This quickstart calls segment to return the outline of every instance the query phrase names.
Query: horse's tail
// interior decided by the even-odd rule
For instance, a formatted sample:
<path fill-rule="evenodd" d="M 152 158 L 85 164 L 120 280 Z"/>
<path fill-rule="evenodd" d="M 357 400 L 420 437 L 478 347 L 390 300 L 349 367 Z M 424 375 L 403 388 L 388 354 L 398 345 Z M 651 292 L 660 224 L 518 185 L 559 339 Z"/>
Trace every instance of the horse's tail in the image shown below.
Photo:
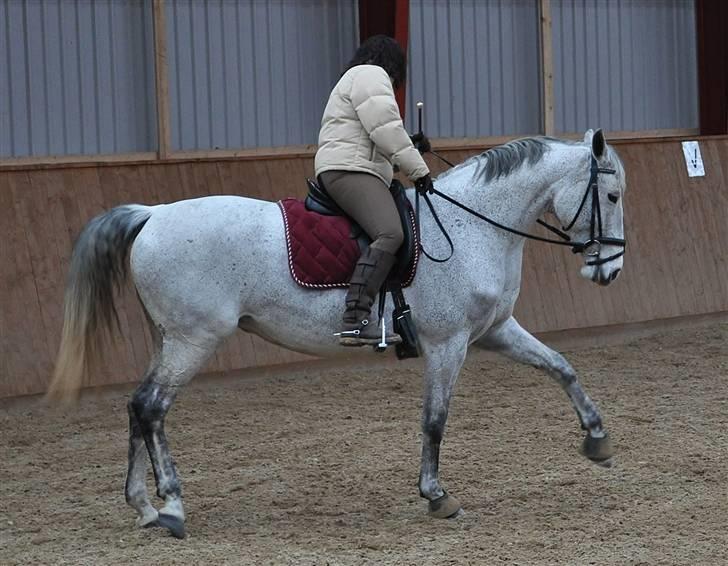
<path fill-rule="evenodd" d="M 112 329 L 112 321 L 116 321 L 118 328 L 118 316 L 114 303 L 114 289 L 119 289 L 125 278 L 127 270 L 127 255 L 133 241 L 152 214 L 151 207 L 139 205 L 125 205 L 114 208 L 92 219 L 81 232 L 73 248 L 64 302 L 64 317 L 61 341 L 53 377 L 46 396 L 58 400 L 70 400 L 76 398 L 84 382 L 90 363 L 99 358 L 104 344 Z"/>

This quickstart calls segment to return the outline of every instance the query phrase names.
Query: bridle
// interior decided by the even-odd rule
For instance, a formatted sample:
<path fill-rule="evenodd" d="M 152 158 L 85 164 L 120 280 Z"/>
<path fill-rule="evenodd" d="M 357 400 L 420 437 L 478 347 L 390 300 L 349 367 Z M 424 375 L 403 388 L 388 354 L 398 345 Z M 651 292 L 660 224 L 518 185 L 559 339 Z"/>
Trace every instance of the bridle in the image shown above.
<path fill-rule="evenodd" d="M 552 244 L 570 246 L 573 253 L 583 253 L 592 258 L 585 263 L 590 266 L 598 266 L 623 256 L 625 252 L 626 243 L 625 239 L 607 237 L 603 235 L 602 217 L 598 189 L 598 174 L 617 174 L 615 169 L 599 167 L 596 158 L 591 153 L 590 172 L 590 178 L 580 204 L 574 216 L 567 226 L 557 228 L 538 218 L 538 223 L 557 235 L 561 240 L 551 239 L 528 233 L 506 226 L 468 207 L 448 195 L 433 188 L 430 192 L 457 206 L 472 215 L 502 230 L 530 239 Z M 589 239 L 583 242 L 575 242 L 567 232 L 572 229 L 585 206 L 587 199 L 591 194 L 590 233 Z M 424 255 L 433 261 L 440 263 L 448 261 L 454 253 L 454 246 L 452 241 L 436 213 L 428 194 L 421 195 L 430 210 L 437 225 L 445 237 L 450 247 L 450 253 L 447 258 L 441 259 L 431 256 L 420 243 L 420 248 Z M 609 245 L 621 247 L 621 251 L 605 258 L 600 258 L 601 245 Z M 416 216 L 419 224 L 419 205 L 420 191 L 416 195 Z M 430 152 L 453 168 L 453 164 L 435 152 Z"/>

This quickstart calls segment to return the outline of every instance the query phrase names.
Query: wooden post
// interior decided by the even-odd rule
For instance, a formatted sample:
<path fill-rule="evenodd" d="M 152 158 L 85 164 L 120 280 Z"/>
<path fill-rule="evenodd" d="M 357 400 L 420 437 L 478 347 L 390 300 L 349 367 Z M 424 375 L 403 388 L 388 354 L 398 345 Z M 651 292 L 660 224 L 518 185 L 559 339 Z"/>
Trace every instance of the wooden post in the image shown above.
<path fill-rule="evenodd" d="M 165 5 L 164 0 L 153 0 L 154 59 L 155 65 L 155 85 L 157 116 L 158 153 L 158 159 L 165 159 L 171 154 L 171 146 L 168 75 L 165 18 Z"/>
<path fill-rule="evenodd" d="M 707 0 L 696 0 L 696 14 L 698 65 L 699 115 L 700 135 L 720 135 L 728 133 L 728 68 L 726 64 L 728 57 L 728 5 L 725 1 Z"/>
<path fill-rule="evenodd" d="M 408 45 L 409 23 L 409 0 L 359 0 L 359 22 L 360 40 L 363 41 L 369 37 L 381 34 L 394 38 L 406 53 Z M 400 109 L 403 119 L 405 114 L 406 85 L 402 85 L 396 92 L 396 96 Z"/>
<path fill-rule="evenodd" d="M 544 134 L 552 137 L 555 133 L 554 106 L 553 81 L 553 65 L 552 20 L 550 6 L 550 0 L 540 0 L 539 6 L 540 24 L 540 44 L 542 79 L 542 113 L 544 130 Z"/>
<path fill-rule="evenodd" d="M 409 27 L 409 0 L 396 0 L 394 19 L 394 38 L 400 44 L 406 55 L 408 49 Z M 406 82 L 396 91 L 396 96 L 402 118 L 404 120 L 406 109 Z"/>

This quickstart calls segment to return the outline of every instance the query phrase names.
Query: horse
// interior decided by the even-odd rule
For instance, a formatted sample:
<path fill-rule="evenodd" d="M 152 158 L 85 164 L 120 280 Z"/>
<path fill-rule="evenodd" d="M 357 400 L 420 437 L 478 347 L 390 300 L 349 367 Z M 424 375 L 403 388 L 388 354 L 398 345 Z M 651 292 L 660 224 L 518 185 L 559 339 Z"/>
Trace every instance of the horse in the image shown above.
<path fill-rule="evenodd" d="M 129 439 L 125 500 L 137 513 L 136 524 L 141 527 L 162 526 L 177 538 L 185 537 L 185 518 L 180 485 L 168 447 L 164 419 L 181 388 L 189 382 L 226 338 L 239 328 L 288 349 L 321 357 L 347 356 L 350 349 L 339 347 L 336 335 L 344 303 L 344 289 L 318 290 L 299 287 L 290 276 L 282 215 L 276 203 L 237 196 L 210 196 L 151 206 L 132 204 L 118 206 L 92 219 L 82 230 L 73 248 L 64 300 L 64 322 L 56 368 L 47 394 L 52 397 L 76 395 L 111 334 L 115 316 L 114 289 L 123 283 L 129 269 L 153 337 L 154 350 L 142 381 L 128 401 Z M 424 368 L 421 463 L 418 493 L 428 501 L 429 514 L 437 518 L 456 517 L 464 512 L 458 499 L 443 488 L 439 477 L 439 454 L 454 386 L 471 343 L 544 370 L 564 389 L 585 432 L 581 453 L 598 464 L 610 465 L 614 452 L 598 408 L 583 389 L 572 366 L 560 354 L 545 346 L 520 326 L 512 314 L 520 288 L 524 244 L 535 224 L 547 212 L 562 224 L 561 236 L 581 255 L 580 275 L 602 286 L 614 281 L 623 267 L 623 197 L 626 187 L 623 164 L 600 130 L 587 131 L 582 142 L 540 137 L 518 139 L 476 155 L 437 177 L 434 188 L 459 206 L 438 201 L 439 217 L 425 209 L 418 215 L 422 233 L 436 243 L 440 224 L 456 245 L 449 262 L 423 262 L 406 294 L 418 332 Z M 162 506 L 158 511 L 151 503 L 145 486 L 148 453 Z M 415 192 L 409 188 L 407 198 L 415 200 Z M 392 315 L 388 300 L 384 316 Z"/>

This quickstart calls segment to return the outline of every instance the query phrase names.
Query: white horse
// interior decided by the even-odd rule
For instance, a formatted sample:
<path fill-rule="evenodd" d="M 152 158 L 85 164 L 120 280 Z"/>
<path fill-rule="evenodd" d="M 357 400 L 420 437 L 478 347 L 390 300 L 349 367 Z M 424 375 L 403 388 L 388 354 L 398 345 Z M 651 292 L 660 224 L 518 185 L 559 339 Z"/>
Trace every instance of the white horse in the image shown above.
<path fill-rule="evenodd" d="M 156 347 L 145 376 L 128 403 L 130 434 L 125 500 L 137 511 L 139 526 L 160 525 L 178 537 L 184 537 L 184 515 L 180 486 L 165 437 L 164 419 L 178 392 L 199 371 L 218 346 L 238 328 L 295 351 L 321 356 L 348 355 L 336 337 L 344 302 L 344 290 L 312 290 L 298 286 L 290 276 L 280 208 L 271 202 L 233 196 L 214 196 L 155 206 L 127 205 L 115 208 L 90 221 L 75 243 L 66 293 L 63 335 L 50 395 L 78 392 L 87 371 L 88 361 L 103 350 L 102 338 L 114 319 L 113 288 L 124 280 L 128 249 L 133 280 L 149 321 Z M 423 443 L 419 489 L 434 517 L 450 517 L 461 513 L 460 503 L 442 488 L 438 474 L 439 451 L 453 389 L 470 344 L 475 342 L 518 361 L 542 368 L 564 388 L 586 433 L 582 453 L 595 462 L 607 464 L 613 455 L 598 409 L 583 390 L 567 360 L 526 332 L 512 316 L 520 285 L 524 237 L 498 228 L 435 196 L 440 219 L 455 243 L 455 253 L 447 263 L 422 262 L 413 285 L 405 291 L 418 329 L 424 361 Z M 472 210 L 512 229 L 529 232 L 544 213 L 552 213 L 570 235 L 583 259 L 581 275 L 603 286 L 613 281 L 622 268 L 624 171 L 618 156 L 606 143 L 601 131 L 589 131 L 582 143 L 543 138 L 520 139 L 469 159 L 436 179 L 435 188 Z M 159 497 L 165 502 L 159 512 L 150 503 L 145 484 L 147 452 L 153 467 Z M 442 241 L 432 215 L 424 210 L 420 222 L 427 244 Z"/>

